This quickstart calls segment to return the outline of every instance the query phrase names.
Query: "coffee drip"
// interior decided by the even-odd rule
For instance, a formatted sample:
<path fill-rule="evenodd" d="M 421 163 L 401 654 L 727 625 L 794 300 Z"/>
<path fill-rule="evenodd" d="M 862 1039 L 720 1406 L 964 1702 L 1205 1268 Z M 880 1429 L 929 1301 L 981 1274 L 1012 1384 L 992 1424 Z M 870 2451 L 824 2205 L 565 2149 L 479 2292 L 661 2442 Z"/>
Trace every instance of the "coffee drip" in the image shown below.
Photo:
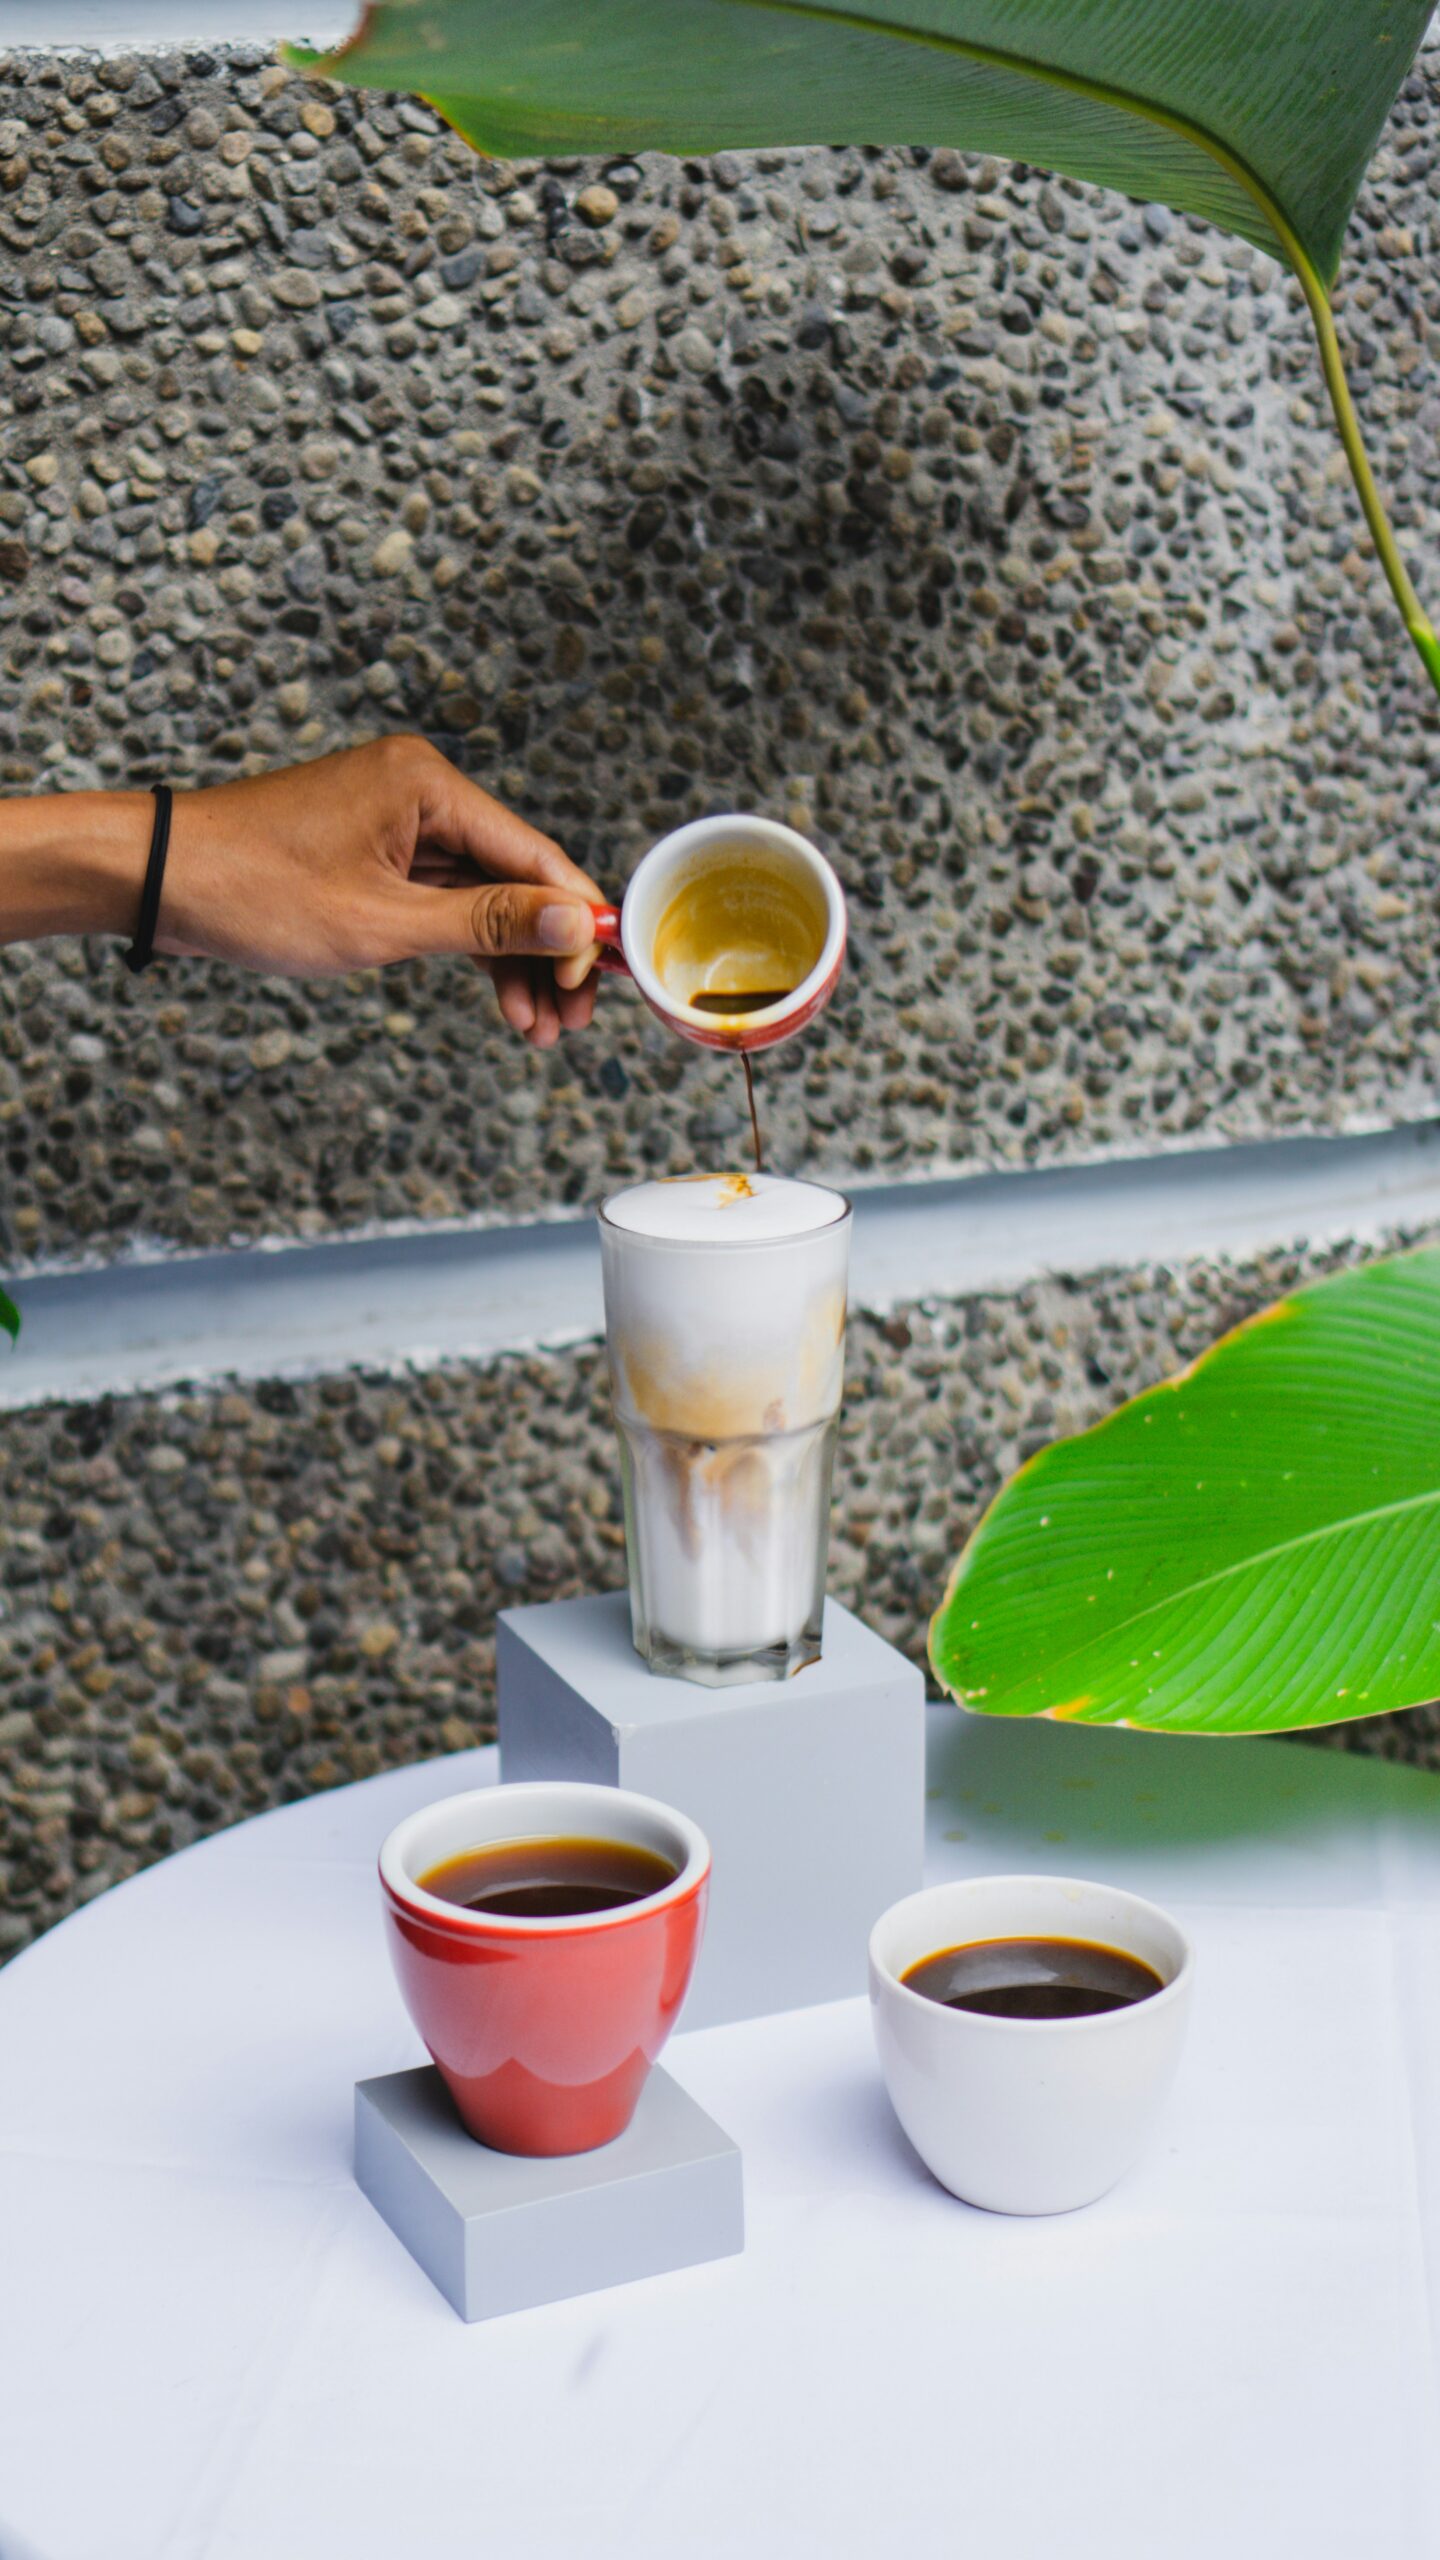
<path fill-rule="evenodd" d="M 742 1052 L 742 1064 L 745 1080 L 747 1103 L 750 1117 L 756 1173 L 764 1171 L 762 1140 L 757 1108 L 752 1060 L 748 1052 Z"/>
<path fill-rule="evenodd" d="M 683 882 L 662 913 L 654 939 L 654 963 L 668 991 L 695 1010 L 710 1016 L 722 1041 L 729 1023 L 742 1061 L 756 1171 L 765 1169 L 751 1057 L 741 1035 L 751 1017 L 788 999 L 815 967 L 825 942 L 826 920 L 823 904 L 805 882 L 743 860 L 702 867 Z"/>
<path fill-rule="evenodd" d="M 696 1009 L 720 1016 L 742 1017 L 784 1000 L 793 990 L 787 989 L 761 991 L 727 992 L 704 991 L 690 999 Z M 758 1116 L 752 1059 L 748 1050 L 740 1050 L 752 1136 L 756 1172 L 764 1170 L 763 1146 Z"/>

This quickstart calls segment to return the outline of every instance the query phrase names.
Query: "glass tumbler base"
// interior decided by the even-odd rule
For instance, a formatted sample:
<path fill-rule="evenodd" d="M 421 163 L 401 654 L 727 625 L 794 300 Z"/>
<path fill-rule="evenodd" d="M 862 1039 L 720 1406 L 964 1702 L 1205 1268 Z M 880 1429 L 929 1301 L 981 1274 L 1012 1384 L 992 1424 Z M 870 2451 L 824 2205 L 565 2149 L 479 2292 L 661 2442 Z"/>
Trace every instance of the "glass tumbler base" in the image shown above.
<path fill-rule="evenodd" d="M 790 1641 L 738 1652 L 702 1653 L 666 1637 L 657 1630 L 634 1627 L 635 1648 L 653 1673 L 682 1678 L 698 1685 L 717 1688 L 748 1683 L 785 1681 L 821 1658 L 821 1634 L 819 1624 L 804 1629 Z"/>

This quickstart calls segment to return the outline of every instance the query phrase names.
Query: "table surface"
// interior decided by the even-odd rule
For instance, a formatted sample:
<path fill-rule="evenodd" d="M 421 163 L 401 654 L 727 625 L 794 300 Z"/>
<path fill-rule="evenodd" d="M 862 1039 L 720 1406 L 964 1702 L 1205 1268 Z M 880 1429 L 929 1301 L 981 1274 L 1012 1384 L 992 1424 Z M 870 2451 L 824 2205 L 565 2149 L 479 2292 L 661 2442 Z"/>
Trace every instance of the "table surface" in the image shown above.
<path fill-rule="evenodd" d="M 931 1715 L 930 1874 L 1030 1868 L 1104 1877 L 1166 1900 L 1195 1932 L 1200 1966 L 1193 2030 L 1162 2131 L 1144 2162 L 1099 2206 L 1044 2222 L 987 2217 L 948 2198 L 908 2151 L 879 2084 L 863 1999 L 674 2038 L 666 2063 L 744 2148 L 748 2237 L 744 2256 L 471 2328 L 460 2323 L 357 2191 L 350 2173 L 352 2082 L 422 2058 L 387 1970 L 372 1863 L 379 1838 L 411 1805 L 495 1777 L 493 1752 L 466 1753 L 304 1802 L 212 1838 L 96 1901 L 0 1974 L 0 2560 L 390 2560 L 428 2553 L 509 2560 L 952 2560 L 963 2551 L 991 2560 L 1421 2560 L 1440 2551 L 1434 2303 L 1440 2300 L 1440 1778 L 1287 1743 L 1194 1741 Z"/>

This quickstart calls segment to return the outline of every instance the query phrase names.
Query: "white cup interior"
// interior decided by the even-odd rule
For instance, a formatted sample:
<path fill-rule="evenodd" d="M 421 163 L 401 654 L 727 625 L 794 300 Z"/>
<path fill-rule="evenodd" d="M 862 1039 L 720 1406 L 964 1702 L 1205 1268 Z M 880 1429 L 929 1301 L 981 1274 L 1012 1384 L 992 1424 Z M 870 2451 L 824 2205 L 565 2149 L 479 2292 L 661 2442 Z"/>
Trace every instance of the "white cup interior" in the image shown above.
<path fill-rule="evenodd" d="M 682 1896 L 710 1862 L 706 1837 L 688 1817 L 654 1799 L 613 1787 L 572 1782 L 528 1782 L 474 1790 L 441 1800 L 406 1817 L 387 1837 L 379 1854 L 382 1879 L 409 1907 L 429 1911 L 450 1925 L 497 1926 L 494 1916 L 473 1912 L 426 1891 L 418 1879 L 442 1863 L 486 1843 L 547 1837 L 607 1839 L 649 1849 L 676 1865 L 675 1880 L 645 1901 L 647 1909 Z M 503 1928 L 541 1931 L 610 1925 L 635 1914 L 631 1903 L 593 1914 L 528 1917 L 503 1914 Z"/>
<path fill-rule="evenodd" d="M 689 878 L 739 862 L 757 865 L 777 875 L 813 905 L 817 951 L 812 965 L 781 1003 L 746 1014 L 747 1024 L 763 1025 L 801 1007 L 822 987 L 837 964 L 844 945 L 846 926 L 844 897 L 834 871 L 823 855 L 793 830 L 760 817 L 737 815 L 694 822 L 660 841 L 642 859 L 624 895 L 621 930 L 625 956 L 637 985 L 650 1002 L 672 1017 L 714 1030 L 715 1016 L 687 1002 L 668 985 L 654 964 L 655 937 L 668 908 Z"/>
<path fill-rule="evenodd" d="M 1042 1937 L 1082 1939 L 1120 1948 L 1152 1966 L 1169 1990 L 1193 1962 L 1189 1941 L 1177 1922 L 1159 1906 L 1117 1888 L 1076 1879 L 1021 1875 L 967 1879 L 922 1890 L 891 1907 L 874 1926 L 870 1950 L 877 1969 L 904 1991 L 904 1973 L 929 1955 L 962 1945 L 1003 1938 Z M 986 2018 L 985 2023 L 1027 2028 L 1034 2022 Z M 1100 2018 L 1063 2021 L 1066 2026 L 1086 2027 L 1104 2021 Z M 973 2023 L 966 2011 L 945 2011 L 946 2015 Z"/>

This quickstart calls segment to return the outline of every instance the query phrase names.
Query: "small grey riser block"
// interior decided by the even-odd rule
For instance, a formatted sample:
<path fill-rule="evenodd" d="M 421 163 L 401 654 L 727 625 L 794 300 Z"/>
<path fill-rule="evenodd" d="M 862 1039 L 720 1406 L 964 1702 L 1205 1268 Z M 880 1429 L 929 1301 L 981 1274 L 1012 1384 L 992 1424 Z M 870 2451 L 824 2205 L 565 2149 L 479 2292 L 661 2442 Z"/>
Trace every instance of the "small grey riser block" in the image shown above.
<path fill-rule="evenodd" d="M 627 1596 L 615 1593 L 502 1612 L 496 1625 L 501 1778 L 590 1780 L 652 1795 L 688 1814 L 708 1834 L 714 1861 L 706 1935 L 682 2020 L 691 2029 L 853 1995 L 864 1989 L 869 1928 L 889 1903 L 919 1888 L 922 1879 L 925 1745 L 924 1682 L 919 1670 L 835 1601 L 826 1601 L 822 1659 L 789 1680 L 714 1689 L 651 1673 L 633 1649 Z"/>
<path fill-rule="evenodd" d="M 474 2322 L 738 2253 L 744 2242 L 741 2155 L 732 2140 L 662 2069 L 652 2070 L 630 2128 L 616 2141 L 593 2152 L 556 2159 L 525 2159 L 489 2150 L 466 2132 L 433 2065 L 358 2082 L 355 2094 L 355 2171 L 357 2183 L 407 2250 L 463 2319 Z"/>

